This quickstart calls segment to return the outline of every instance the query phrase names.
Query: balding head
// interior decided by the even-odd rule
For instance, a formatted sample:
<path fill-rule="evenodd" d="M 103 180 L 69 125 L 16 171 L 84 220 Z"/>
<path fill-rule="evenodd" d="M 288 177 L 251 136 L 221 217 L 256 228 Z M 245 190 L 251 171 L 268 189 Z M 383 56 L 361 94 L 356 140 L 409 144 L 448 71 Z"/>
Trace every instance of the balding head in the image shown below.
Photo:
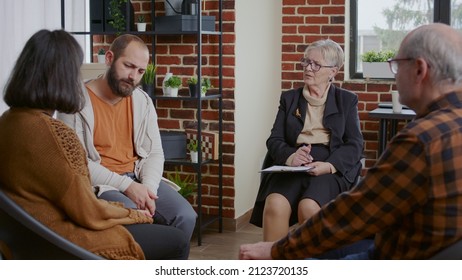
<path fill-rule="evenodd" d="M 442 82 L 453 84 L 457 84 L 462 82 L 462 34 L 453 28 L 447 25 L 439 23 L 434 23 L 421 26 L 415 29 L 408 34 L 403 41 L 400 50 L 400 57 L 423 58 L 430 66 L 430 71 L 433 84 L 438 84 Z"/>

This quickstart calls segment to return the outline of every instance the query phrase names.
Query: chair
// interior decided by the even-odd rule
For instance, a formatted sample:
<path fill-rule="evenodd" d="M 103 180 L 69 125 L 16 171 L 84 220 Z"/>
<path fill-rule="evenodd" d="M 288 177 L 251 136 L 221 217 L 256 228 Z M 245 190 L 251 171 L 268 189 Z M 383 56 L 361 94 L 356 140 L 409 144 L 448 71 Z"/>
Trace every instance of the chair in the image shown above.
<path fill-rule="evenodd" d="M 25 259 L 29 260 L 44 259 L 64 259 L 68 260 L 81 259 L 93 260 L 94 259 L 104 259 L 99 256 L 92 253 L 80 247 L 59 235 L 45 226 L 30 215 L 6 195 L 0 188 L 0 259 Z"/>
<path fill-rule="evenodd" d="M 462 240 L 460 240 L 443 249 L 436 254 L 432 257 L 429 259 L 434 260 L 462 260 Z"/>

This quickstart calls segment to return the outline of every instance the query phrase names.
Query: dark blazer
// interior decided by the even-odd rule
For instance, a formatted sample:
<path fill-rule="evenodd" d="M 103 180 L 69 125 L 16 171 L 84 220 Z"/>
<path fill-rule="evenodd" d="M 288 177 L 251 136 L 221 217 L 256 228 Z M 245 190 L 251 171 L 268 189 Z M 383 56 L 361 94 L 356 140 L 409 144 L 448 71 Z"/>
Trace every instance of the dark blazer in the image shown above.
<path fill-rule="evenodd" d="M 337 174 L 341 176 L 353 186 L 356 181 L 362 166 L 360 161 L 362 157 L 363 147 L 363 137 L 360 128 L 358 112 L 358 97 L 352 92 L 331 85 L 328 94 L 323 119 L 323 126 L 330 131 L 330 155 L 325 161 L 331 163 L 337 170 Z M 268 149 L 268 153 L 265 159 L 264 165 L 285 165 L 287 158 L 297 150 L 297 146 L 296 141 L 303 128 L 307 109 L 307 102 L 303 95 L 303 88 L 298 88 L 282 93 L 280 99 L 280 103 L 271 134 L 266 143 Z M 262 175 L 260 186 L 250 221 L 249 222 L 258 226 L 262 226 L 262 218 L 265 200 L 268 193 L 266 186 L 271 174 L 266 173 Z"/>
<path fill-rule="evenodd" d="M 361 160 L 363 149 L 363 138 L 360 127 L 357 105 L 358 105 L 358 97 L 352 92 L 331 85 L 327 97 L 323 120 L 324 127 L 330 131 L 330 155 L 326 161 L 331 163 L 337 170 L 340 174 L 346 178 L 348 182 L 354 183 L 361 167 L 360 158 Z M 284 165 L 288 157 L 297 150 L 296 141 L 303 128 L 307 109 L 307 102 L 302 93 L 303 87 L 285 92 L 281 95 L 279 108 L 277 114 L 270 136 L 266 143 L 268 150 L 275 164 L 280 165 Z"/>

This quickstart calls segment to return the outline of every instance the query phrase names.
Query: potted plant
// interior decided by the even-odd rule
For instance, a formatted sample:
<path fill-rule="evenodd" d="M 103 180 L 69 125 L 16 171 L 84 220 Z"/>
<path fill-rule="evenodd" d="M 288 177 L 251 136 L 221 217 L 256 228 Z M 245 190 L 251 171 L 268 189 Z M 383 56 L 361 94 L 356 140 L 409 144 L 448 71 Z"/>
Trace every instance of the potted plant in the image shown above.
<path fill-rule="evenodd" d="M 126 25 L 125 16 L 123 11 L 122 8 L 127 2 L 127 0 L 110 0 L 109 5 L 109 14 L 112 19 L 109 22 L 112 26 L 117 32 L 117 35 L 121 35 L 119 34 L 126 29 Z"/>
<path fill-rule="evenodd" d="M 193 76 L 189 78 L 188 77 L 187 83 L 189 88 L 190 96 L 193 97 L 197 97 L 196 93 L 197 77 L 198 76 Z"/>
<path fill-rule="evenodd" d="M 181 78 L 177 76 L 173 75 L 168 79 L 166 80 L 164 84 L 165 88 L 165 95 L 174 97 L 178 96 L 178 90 L 182 83 Z"/>
<path fill-rule="evenodd" d="M 185 198 L 187 198 L 191 196 L 195 193 L 197 189 L 197 185 L 194 182 L 194 178 L 189 174 L 182 178 L 180 174 L 177 169 L 175 169 L 175 173 L 167 175 L 167 179 L 171 181 L 177 185 L 180 189 L 177 191 Z"/>
<path fill-rule="evenodd" d="M 154 93 L 154 88 L 155 78 L 157 67 L 157 66 L 151 63 L 147 65 L 145 72 L 142 79 L 142 87 L 145 92 L 150 96 L 152 97 Z"/>
<path fill-rule="evenodd" d="M 197 76 L 192 76 L 194 77 L 190 77 L 187 81 L 189 87 L 190 95 L 190 96 L 194 97 L 197 97 L 196 91 L 197 87 L 197 81 L 198 83 Z M 205 95 L 208 90 L 208 89 L 213 88 L 213 86 L 210 79 L 206 77 L 202 77 L 204 78 L 201 78 L 201 96 L 205 96 Z"/>
<path fill-rule="evenodd" d="M 363 77 L 366 78 L 394 78 L 394 74 L 390 70 L 388 65 L 387 60 L 394 57 L 396 51 L 389 50 L 385 51 L 368 51 L 362 55 Z"/>
<path fill-rule="evenodd" d="M 145 16 L 143 15 L 138 15 L 138 22 L 136 23 L 137 27 L 137 30 L 140 32 L 144 32 L 146 31 L 146 27 Z"/>
<path fill-rule="evenodd" d="M 204 96 L 206 95 L 207 91 L 211 88 L 213 88 L 213 86 L 210 79 L 206 77 L 205 77 L 201 79 L 201 95 Z"/>
<path fill-rule="evenodd" d="M 105 49 L 101 48 L 100 48 L 97 53 L 97 59 L 98 63 L 105 63 L 105 51 L 106 53 Z"/>
<path fill-rule="evenodd" d="M 198 162 L 198 141 L 195 139 L 190 139 L 188 144 L 187 147 L 188 151 L 189 149 L 191 160 L 191 162 L 196 163 Z"/>

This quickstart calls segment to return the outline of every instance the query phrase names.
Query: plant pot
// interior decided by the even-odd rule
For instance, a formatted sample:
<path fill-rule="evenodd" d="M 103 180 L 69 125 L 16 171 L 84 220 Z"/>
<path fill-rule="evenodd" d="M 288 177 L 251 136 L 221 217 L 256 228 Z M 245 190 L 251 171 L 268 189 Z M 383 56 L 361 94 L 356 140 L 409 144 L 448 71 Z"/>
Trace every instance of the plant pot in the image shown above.
<path fill-rule="evenodd" d="M 394 74 L 391 72 L 389 67 L 388 62 L 362 62 L 363 70 L 363 77 L 366 78 L 394 78 Z"/>
<path fill-rule="evenodd" d="M 178 88 L 166 87 L 165 90 L 164 96 L 165 94 L 165 96 L 176 97 L 178 96 Z"/>
<path fill-rule="evenodd" d="M 197 86 L 193 84 L 191 84 L 187 87 L 189 87 L 190 96 L 193 97 L 199 97 L 198 93 L 197 92 Z"/>
<path fill-rule="evenodd" d="M 136 23 L 137 27 L 137 31 L 141 32 L 145 32 L 146 31 L 146 27 L 147 23 L 143 23 L 145 22 L 141 23 Z"/>
<path fill-rule="evenodd" d="M 203 86 L 201 88 L 201 96 L 206 96 L 207 90 L 207 88 Z"/>
<path fill-rule="evenodd" d="M 172 77 L 173 75 L 174 74 L 169 72 L 167 73 L 166 74 L 163 80 L 162 85 L 163 94 L 166 95 L 167 95 L 166 90 L 167 92 L 167 87 L 165 85 L 166 81 Z"/>
<path fill-rule="evenodd" d="M 152 84 L 144 84 L 143 82 L 142 86 L 143 90 L 151 97 L 155 96 L 154 95 L 155 86 Z"/>
<path fill-rule="evenodd" d="M 98 63 L 105 63 L 105 55 L 97 55 L 97 59 Z"/>
<path fill-rule="evenodd" d="M 198 163 L 198 152 L 196 151 L 190 151 L 191 162 L 196 163 Z"/>

